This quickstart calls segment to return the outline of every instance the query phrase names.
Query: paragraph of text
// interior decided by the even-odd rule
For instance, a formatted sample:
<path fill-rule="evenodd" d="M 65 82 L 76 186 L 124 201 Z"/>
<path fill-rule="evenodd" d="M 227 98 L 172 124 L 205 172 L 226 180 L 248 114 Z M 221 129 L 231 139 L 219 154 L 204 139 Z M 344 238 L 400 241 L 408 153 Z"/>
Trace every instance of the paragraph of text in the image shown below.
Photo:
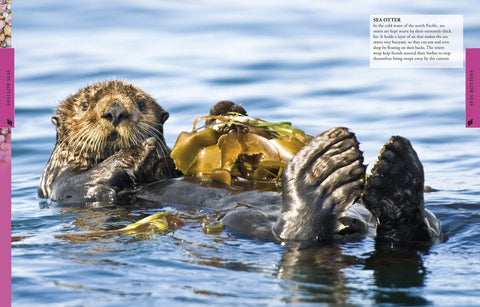
<path fill-rule="evenodd" d="M 463 15 L 370 15 L 370 68 L 463 68 Z"/>

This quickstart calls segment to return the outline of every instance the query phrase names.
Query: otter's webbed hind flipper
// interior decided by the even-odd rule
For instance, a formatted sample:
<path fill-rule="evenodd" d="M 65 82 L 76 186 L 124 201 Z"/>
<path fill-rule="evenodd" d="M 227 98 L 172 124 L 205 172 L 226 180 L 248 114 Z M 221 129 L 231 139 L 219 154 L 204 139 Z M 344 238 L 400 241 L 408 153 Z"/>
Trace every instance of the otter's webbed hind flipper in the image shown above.
<path fill-rule="evenodd" d="M 409 140 L 399 136 L 393 136 L 384 146 L 379 155 L 379 160 L 372 170 L 372 174 L 367 181 L 363 198 L 366 207 L 377 216 L 379 223 L 377 227 L 377 240 L 394 241 L 400 241 L 433 242 L 441 240 L 442 234 L 440 224 L 434 215 L 424 207 L 424 176 L 423 167 Z"/>
<path fill-rule="evenodd" d="M 281 214 L 274 227 L 275 234 L 282 240 L 316 240 L 331 239 L 345 227 L 341 222 L 347 209 L 351 207 L 356 200 L 360 198 L 364 186 L 365 170 L 362 153 L 359 149 L 359 144 L 354 134 L 349 132 L 347 128 L 333 128 L 314 138 L 292 158 L 284 170 L 282 180 L 282 209 Z"/>

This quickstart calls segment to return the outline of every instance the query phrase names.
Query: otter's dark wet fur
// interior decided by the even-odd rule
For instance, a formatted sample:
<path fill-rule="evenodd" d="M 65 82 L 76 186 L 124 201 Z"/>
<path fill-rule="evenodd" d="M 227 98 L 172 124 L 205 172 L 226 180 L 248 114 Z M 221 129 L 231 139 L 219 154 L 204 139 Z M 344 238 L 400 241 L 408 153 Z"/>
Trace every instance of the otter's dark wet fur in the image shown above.
<path fill-rule="evenodd" d="M 225 212 L 223 222 L 225 226 L 253 237 L 285 241 L 308 241 L 329 240 L 341 237 L 362 237 L 376 234 L 379 240 L 432 242 L 439 241 L 442 236 L 440 223 L 423 205 L 423 167 L 409 141 L 399 136 L 393 137 L 384 147 L 370 178 L 366 180 L 362 153 L 355 135 L 346 128 L 333 128 L 312 139 L 286 166 L 282 178 L 282 193 L 251 191 L 235 193 L 228 189 L 207 187 L 180 179 L 163 136 L 163 124 L 169 115 L 148 94 L 133 85 L 120 81 L 109 81 L 94 84 L 69 97 L 60 104 L 52 120 L 57 129 L 57 143 L 39 184 L 39 196 L 59 202 L 94 202 L 98 204 L 130 203 L 145 199 L 158 204 L 167 203 L 202 207 Z M 234 111 L 247 114 L 244 108 L 230 101 L 222 101 L 211 108 L 211 115 Z"/>

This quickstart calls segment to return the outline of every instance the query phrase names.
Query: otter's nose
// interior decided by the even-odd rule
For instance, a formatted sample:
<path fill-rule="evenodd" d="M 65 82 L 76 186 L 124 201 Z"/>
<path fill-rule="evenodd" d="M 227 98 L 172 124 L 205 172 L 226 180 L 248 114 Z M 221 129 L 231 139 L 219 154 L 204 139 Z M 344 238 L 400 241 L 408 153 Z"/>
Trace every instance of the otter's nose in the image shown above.
<path fill-rule="evenodd" d="M 116 126 L 122 121 L 128 118 L 129 116 L 128 112 L 124 107 L 122 104 L 117 101 L 114 101 L 107 107 L 102 116 L 102 117 L 111 122 L 115 126 Z"/>

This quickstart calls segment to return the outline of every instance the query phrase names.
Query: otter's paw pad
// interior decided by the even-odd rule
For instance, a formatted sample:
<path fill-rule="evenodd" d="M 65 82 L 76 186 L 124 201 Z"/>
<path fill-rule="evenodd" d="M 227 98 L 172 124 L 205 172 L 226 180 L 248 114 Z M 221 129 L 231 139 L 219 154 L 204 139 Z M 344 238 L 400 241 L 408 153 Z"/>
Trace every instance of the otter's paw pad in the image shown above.
<path fill-rule="evenodd" d="M 384 146 L 379 155 L 379 160 L 372 170 L 372 174 L 367 180 L 363 197 L 366 207 L 376 215 L 379 221 L 377 229 L 377 239 L 385 239 L 391 241 L 430 241 L 430 231 L 425 222 L 425 213 L 423 193 L 424 179 L 423 167 L 409 140 L 399 136 L 393 136 Z"/>

